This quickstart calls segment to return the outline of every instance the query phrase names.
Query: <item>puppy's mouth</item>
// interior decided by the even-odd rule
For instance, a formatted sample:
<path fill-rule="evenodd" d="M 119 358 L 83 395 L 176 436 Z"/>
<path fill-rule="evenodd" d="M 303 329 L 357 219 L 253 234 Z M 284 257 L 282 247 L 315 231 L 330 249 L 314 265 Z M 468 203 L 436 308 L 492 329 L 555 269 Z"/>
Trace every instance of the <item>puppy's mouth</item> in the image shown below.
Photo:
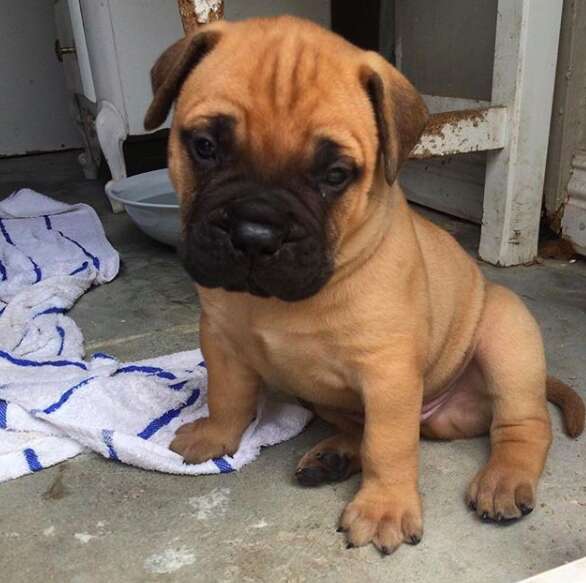
<path fill-rule="evenodd" d="M 195 215 L 185 229 L 180 253 L 184 266 L 195 282 L 204 287 L 213 288 L 222 288 L 228 291 L 249 293 L 259 297 L 274 297 L 284 301 L 299 301 L 313 296 L 326 284 L 332 273 L 332 263 L 327 252 L 326 238 L 311 220 L 305 220 L 289 208 L 285 211 L 259 200 L 249 200 L 235 204 L 231 203 L 200 216 Z"/>

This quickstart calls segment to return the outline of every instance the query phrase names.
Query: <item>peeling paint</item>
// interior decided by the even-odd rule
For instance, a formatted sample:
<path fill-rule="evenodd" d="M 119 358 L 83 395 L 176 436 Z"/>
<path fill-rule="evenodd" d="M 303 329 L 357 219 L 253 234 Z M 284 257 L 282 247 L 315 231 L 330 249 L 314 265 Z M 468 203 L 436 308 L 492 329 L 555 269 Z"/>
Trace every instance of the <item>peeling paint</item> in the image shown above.
<path fill-rule="evenodd" d="M 185 547 L 177 549 L 168 549 L 160 553 L 153 554 L 144 561 L 144 568 L 147 572 L 155 574 L 168 574 L 176 571 L 195 562 L 195 556 Z"/>
<path fill-rule="evenodd" d="M 194 9 L 196 14 L 197 21 L 201 23 L 206 23 L 210 21 L 212 16 L 219 13 L 223 9 L 223 4 L 222 0 L 193 0 Z"/>
<path fill-rule="evenodd" d="M 75 533 L 73 537 L 83 544 L 86 544 L 90 542 L 90 540 L 97 538 L 97 536 L 96 535 L 92 535 L 88 533 Z"/>
<path fill-rule="evenodd" d="M 196 512 L 195 516 L 199 520 L 207 520 L 211 518 L 217 518 L 223 516 L 226 512 L 229 499 L 230 489 L 228 488 L 215 488 L 212 491 L 205 495 L 190 498 L 189 503 Z"/>
<path fill-rule="evenodd" d="M 445 112 L 432 115 L 425 129 L 425 134 L 429 136 L 442 135 L 448 126 L 455 130 L 459 127 L 462 122 L 469 122 L 478 124 L 479 121 L 485 121 L 487 113 L 487 109 L 474 109 L 468 110 Z"/>
<path fill-rule="evenodd" d="M 419 142 L 410 154 L 411 159 L 421 159 L 480 151 L 487 151 L 502 148 L 505 144 L 505 137 L 507 114 L 506 109 L 501 107 L 487 108 L 445 112 L 434 114 L 430 117 L 429 121 Z"/>

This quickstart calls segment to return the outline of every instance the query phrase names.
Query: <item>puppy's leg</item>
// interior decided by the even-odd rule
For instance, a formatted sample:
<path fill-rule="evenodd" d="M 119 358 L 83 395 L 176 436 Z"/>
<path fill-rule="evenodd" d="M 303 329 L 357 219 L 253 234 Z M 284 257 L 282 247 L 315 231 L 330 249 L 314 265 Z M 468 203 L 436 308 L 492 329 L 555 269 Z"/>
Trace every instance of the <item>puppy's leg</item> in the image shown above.
<path fill-rule="evenodd" d="M 202 318 L 200 333 L 202 351 L 205 359 L 208 373 L 208 397 L 209 417 L 186 424 L 179 428 L 170 448 L 183 456 L 187 463 L 198 463 L 227 454 L 233 455 L 239 447 L 241 436 L 256 414 L 257 397 L 260 379 L 253 371 L 231 354 L 227 354 L 220 339 L 210 332 L 207 322 Z"/>
<path fill-rule="evenodd" d="M 468 489 L 467 502 L 481 518 L 504 521 L 518 518 L 534 509 L 536 485 L 543 469 L 551 441 L 551 430 L 545 395 L 546 371 L 542 340 L 537 324 L 519 298 L 507 289 L 492 285 L 487 292 L 487 302 L 479 330 L 479 339 L 475 357 L 484 377 L 486 390 L 492 401 L 492 421 L 490 429 L 491 451 L 488 463 L 476 476 Z"/>
<path fill-rule="evenodd" d="M 314 409 L 316 414 L 339 430 L 339 433 L 320 442 L 302 457 L 295 473 L 295 477 L 302 486 L 317 486 L 325 483 L 341 481 L 360 471 L 361 466 L 360 455 L 360 448 L 363 424 L 346 414 L 323 407 L 316 406 Z"/>
<path fill-rule="evenodd" d="M 363 398 L 365 413 L 364 433 L 361 452 L 363 479 L 360 489 L 351 503 L 346 507 L 341 518 L 340 527 L 346 531 L 349 546 L 360 546 L 371 542 L 385 554 L 390 554 L 403 542 L 418 544 L 422 535 L 422 510 L 417 484 L 419 429 L 423 381 L 418 372 L 407 364 L 415 359 L 404 356 L 399 364 L 389 366 L 388 361 L 377 371 L 375 366 L 370 368 L 370 379 L 364 379 Z"/>

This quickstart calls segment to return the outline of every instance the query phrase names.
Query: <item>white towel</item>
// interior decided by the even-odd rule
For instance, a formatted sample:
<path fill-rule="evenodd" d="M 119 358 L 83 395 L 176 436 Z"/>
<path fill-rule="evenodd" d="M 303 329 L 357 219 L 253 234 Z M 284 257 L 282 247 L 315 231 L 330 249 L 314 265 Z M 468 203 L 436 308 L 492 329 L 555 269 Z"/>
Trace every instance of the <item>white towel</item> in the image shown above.
<path fill-rule="evenodd" d="M 91 286 L 111 281 L 118 272 L 119 256 L 108 242 L 96 213 L 87 205 L 67 205 L 26 189 L 15 193 L 0 203 L 0 482 L 37 471 L 90 449 L 108 458 L 148 469 L 181 474 L 219 473 L 237 470 L 257 457 L 261 447 L 277 443 L 297 435 L 311 418 L 311 412 L 272 396 L 260 400 L 256 417 L 243 436 L 239 450 L 235 454 L 195 465 L 189 465 L 167 448 L 180 424 L 207 416 L 206 393 L 206 372 L 200 351 L 185 352 L 134 363 L 122 364 L 109 355 L 97 353 L 83 360 L 83 336 L 75 323 L 66 313 L 80 296 Z"/>

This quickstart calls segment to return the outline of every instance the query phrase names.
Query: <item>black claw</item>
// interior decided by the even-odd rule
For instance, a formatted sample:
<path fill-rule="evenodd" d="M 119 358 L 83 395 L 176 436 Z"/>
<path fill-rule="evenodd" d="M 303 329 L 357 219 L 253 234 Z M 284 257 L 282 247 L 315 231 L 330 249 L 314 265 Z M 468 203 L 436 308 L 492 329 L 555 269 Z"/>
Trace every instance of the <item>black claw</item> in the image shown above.
<path fill-rule="evenodd" d="M 382 546 L 380 549 L 380 551 L 384 557 L 390 555 L 393 551 L 392 549 L 386 546 Z"/>
<path fill-rule="evenodd" d="M 339 526 L 336 530 L 337 533 L 340 533 L 344 532 L 344 528 L 341 526 Z"/>
<path fill-rule="evenodd" d="M 525 504 L 521 504 L 519 508 L 520 508 L 522 515 L 525 515 L 523 516 L 530 514 L 533 510 L 534 508 Z"/>
<path fill-rule="evenodd" d="M 486 522 L 488 522 L 491 520 L 489 516 L 489 513 L 485 511 L 481 515 L 481 519 Z"/>
<path fill-rule="evenodd" d="M 471 511 L 475 511 L 477 510 L 477 506 L 475 502 L 472 500 L 471 499 L 468 503 L 468 507 Z"/>
<path fill-rule="evenodd" d="M 348 542 L 346 546 L 346 549 L 350 549 L 355 548 L 355 546 L 352 542 Z"/>
<path fill-rule="evenodd" d="M 504 517 L 500 512 L 496 514 L 496 521 L 498 522 L 502 522 L 504 519 Z"/>
<path fill-rule="evenodd" d="M 313 487 L 328 483 L 342 481 L 350 476 L 350 460 L 347 456 L 332 452 L 319 452 L 314 455 L 317 463 L 313 465 L 302 467 L 296 470 L 295 477 L 302 486 Z"/>
<path fill-rule="evenodd" d="M 411 535 L 408 540 L 409 544 L 414 545 L 416 545 L 420 543 L 422 538 L 417 535 Z"/>
<path fill-rule="evenodd" d="M 326 473 L 322 467 L 302 467 L 295 472 L 295 477 L 299 484 L 306 487 L 315 487 L 321 485 L 327 481 Z"/>

